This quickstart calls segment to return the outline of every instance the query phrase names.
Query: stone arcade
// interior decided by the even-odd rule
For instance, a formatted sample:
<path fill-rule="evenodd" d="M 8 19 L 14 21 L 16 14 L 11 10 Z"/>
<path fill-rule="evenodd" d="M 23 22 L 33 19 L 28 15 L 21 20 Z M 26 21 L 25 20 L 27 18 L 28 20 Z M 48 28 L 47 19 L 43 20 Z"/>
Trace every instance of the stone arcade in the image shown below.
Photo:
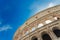
<path fill-rule="evenodd" d="M 18 29 L 17 30 L 15 34 L 14 35 L 13 40 L 60 40 L 60 5 L 59 5 L 52 7 L 42 11 L 38 13 L 29 19 Z"/>

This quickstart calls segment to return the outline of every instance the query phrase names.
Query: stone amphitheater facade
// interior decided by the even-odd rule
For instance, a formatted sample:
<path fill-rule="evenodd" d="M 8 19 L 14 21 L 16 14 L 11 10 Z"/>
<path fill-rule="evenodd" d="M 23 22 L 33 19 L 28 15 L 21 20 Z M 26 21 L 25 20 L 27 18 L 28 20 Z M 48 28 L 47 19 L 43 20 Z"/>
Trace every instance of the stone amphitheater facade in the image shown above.
<path fill-rule="evenodd" d="M 14 35 L 13 40 L 60 40 L 60 5 L 58 5 L 53 7 L 52 7 L 42 11 L 33 16 L 29 19 L 19 28 L 17 30 Z"/>

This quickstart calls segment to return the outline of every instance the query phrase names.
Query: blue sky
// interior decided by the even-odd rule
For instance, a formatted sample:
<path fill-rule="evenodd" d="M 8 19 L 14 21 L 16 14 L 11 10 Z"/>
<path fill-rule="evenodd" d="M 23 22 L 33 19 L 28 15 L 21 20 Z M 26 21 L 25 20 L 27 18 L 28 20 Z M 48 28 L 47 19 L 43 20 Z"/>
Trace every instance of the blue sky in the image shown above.
<path fill-rule="evenodd" d="M 58 5 L 60 4 L 60 0 L 0 0 L 0 40 L 12 40 L 13 38 L 13 36 L 17 29 L 28 19 L 32 16 L 36 14 L 36 13 L 45 9 L 53 6 Z"/>

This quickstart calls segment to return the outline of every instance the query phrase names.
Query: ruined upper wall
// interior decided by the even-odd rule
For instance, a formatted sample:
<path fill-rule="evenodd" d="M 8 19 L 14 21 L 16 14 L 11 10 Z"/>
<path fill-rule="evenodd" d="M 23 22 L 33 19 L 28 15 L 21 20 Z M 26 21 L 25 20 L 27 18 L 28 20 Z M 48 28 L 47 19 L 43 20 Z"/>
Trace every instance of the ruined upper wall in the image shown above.
<path fill-rule="evenodd" d="M 52 14 L 52 13 L 60 10 L 60 5 L 59 5 L 52 7 L 44 10 L 40 12 L 33 16 L 29 19 L 19 28 L 17 30 L 14 36 L 14 38 L 15 40 L 18 39 L 18 38 L 21 34 L 25 27 L 28 27 L 26 26 L 32 23 L 32 22 L 48 14 Z"/>

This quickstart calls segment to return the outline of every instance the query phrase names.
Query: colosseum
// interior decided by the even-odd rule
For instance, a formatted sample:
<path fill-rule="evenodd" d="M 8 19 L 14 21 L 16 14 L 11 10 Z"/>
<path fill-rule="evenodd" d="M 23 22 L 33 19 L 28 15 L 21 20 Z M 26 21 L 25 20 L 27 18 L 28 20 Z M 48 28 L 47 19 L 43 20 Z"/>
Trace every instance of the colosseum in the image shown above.
<path fill-rule="evenodd" d="M 56 5 L 56 6 L 49 8 L 46 9 L 40 12 L 39 12 L 35 15 L 30 18 L 19 28 L 17 30 L 14 35 L 13 40 L 60 40 L 60 5 Z"/>

